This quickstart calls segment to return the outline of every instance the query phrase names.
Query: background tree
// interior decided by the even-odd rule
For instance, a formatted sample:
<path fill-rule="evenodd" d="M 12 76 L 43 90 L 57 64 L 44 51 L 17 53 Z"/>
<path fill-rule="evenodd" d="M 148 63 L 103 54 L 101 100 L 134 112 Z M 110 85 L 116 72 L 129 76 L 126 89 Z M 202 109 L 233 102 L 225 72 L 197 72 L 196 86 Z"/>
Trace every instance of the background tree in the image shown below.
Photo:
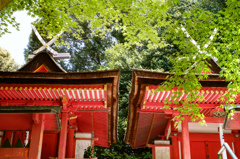
<path fill-rule="evenodd" d="M 240 85 L 238 73 L 239 67 L 239 40 L 240 42 L 239 28 L 240 2 L 235 0 L 228 0 L 224 2 L 220 0 L 210 1 L 201 0 L 197 1 L 190 1 L 190 10 L 183 10 L 187 7 L 182 5 L 173 17 L 169 11 L 172 7 L 176 7 L 183 2 L 179 0 L 154 1 L 122 0 L 100 1 L 94 0 L 88 1 L 74 0 L 70 1 L 66 0 L 54 0 L 50 1 L 44 0 L 31 0 L 27 1 L 23 0 L 13 1 L 6 6 L 0 13 L 1 21 L 0 26 L 0 36 L 8 31 L 7 25 L 18 26 L 11 14 L 15 11 L 26 9 L 31 16 L 37 16 L 38 18 L 35 24 L 38 24 L 38 28 L 43 34 L 47 33 L 50 38 L 58 33 L 62 30 L 71 33 L 73 28 L 77 31 L 72 34 L 77 39 L 81 40 L 81 35 L 85 30 L 78 24 L 87 21 L 92 35 L 100 37 L 102 39 L 106 38 L 106 35 L 113 30 L 121 31 L 125 38 L 124 47 L 129 50 L 133 46 L 142 47 L 144 42 L 148 49 L 166 48 L 168 46 L 172 49 L 172 44 L 177 45 L 179 49 L 170 59 L 173 66 L 171 72 L 176 74 L 166 83 L 169 87 L 176 86 L 188 90 L 194 90 L 202 88 L 198 80 L 209 77 L 207 75 L 195 77 L 195 73 L 200 73 L 208 70 L 208 64 L 206 59 L 213 57 L 217 59 L 220 67 L 225 68 L 219 75 L 225 77 L 227 81 L 235 81 L 229 85 L 234 96 L 240 92 Z M 196 40 L 203 53 L 200 53 L 199 49 L 191 43 L 191 38 L 184 33 L 183 27 L 186 29 L 191 37 Z M 204 49 L 204 45 L 208 43 L 209 39 L 216 27 L 217 34 L 208 47 Z M 164 36 L 159 36 L 159 30 L 168 30 Z M 193 63 L 197 67 L 191 67 Z M 189 74 L 185 75 L 187 69 Z M 232 102 L 233 98 L 227 101 Z M 198 111 L 195 115 L 200 115 Z M 184 83 L 190 81 L 192 83 Z M 198 98 L 193 96 L 191 98 Z M 204 63 L 199 61 L 205 61 Z"/>
<path fill-rule="evenodd" d="M 120 92 L 119 105 L 119 119 L 118 123 L 119 141 L 108 148 L 96 147 L 96 151 L 98 158 L 151 158 L 151 150 L 147 148 L 134 150 L 128 145 L 123 142 L 127 119 L 128 107 L 128 96 L 130 89 L 133 68 L 165 71 L 169 71 L 175 74 L 166 85 L 169 89 L 174 86 L 178 86 L 190 92 L 193 98 L 195 98 L 193 90 L 202 88 L 198 81 L 203 78 L 207 78 L 207 74 L 196 77 L 195 73 L 201 74 L 203 70 L 208 73 L 208 68 L 207 59 L 214 57 L 218 57 L 218 63 L 223 69 L 221 76 L 226 77 L 227 81 L 235 80 L 230 86 L 233 94 L 239 93 L 240 88 L 239 71 L 239 43 L 240 39 L 238 27 L 239 22 L 238 18 L 240 13 L 239 9 L 240 3 L 232 0 L 225 1 L 221 0 L 211 1 L 186 1 L 180 0 L 176 3 L 167 2 L 163 4 L 157 1 L 149 2 L 145 1 L 141 2 L 137 1 L 119 1 L 106 1 L 106 3 L 91 1 L 83 2 L 77 1 L 65 8 L 58 5 L 54 9 L 48 2 L 42 1 L 46 7 L 39 8 L 49 12 L 54 17 L 49 17 L 42 15 L 42 24 L 52 24 L 43 29 L 49 30 L 49 35 L 65 30 L 71 33 L 65 32 L 64 36 L 70 47 L 60 46 L 64 51 L 59 52 L 70 52 L 72 56 L 69 63 L 61 65 L 69 71 L 78 71 L 121 68 Z M 191 43 L 191 39 L 182 31 L 181 26 L 184 26 L 193 39 L 195 39 L 204 53 L 200 53 L 197 47 Z M 203 48 L 213 33 L 214 28 L 218 29 L 215 37 L 211 42 L 208 48 Z M 72 18 L 65 15 L 66 12 L 72 14 L 77 17 L 74 21 L 67 23 Z M 193 118 L 204 118 L 198 111 L 194 111 Z M 191 111 L 187 104 L 180 110 L 183 114 L 185 110 Z M 45 14 L 40 11 L 35 13 L 37 14 Z M 64 27 L 63 23 L 69 24 Z M 61 12 L 57 13 L 56 8 Z M 64 19 L 57 19 L 62 16 Z M 191 67 L 194 63 L 196 67 Z M 57 29 L 53 30 L 54 25 Z M 115 41 L 115 45 L 111 46 Z"/>
<path fill-rule="evenodd" d="M 96 34 L 105 35 L 112 28 L 106 27 L 114 25 L 116 30 L 121 29 L 128 42 L 133 44 L 139 42 L 139 39 L 144 40 L 148 40 L 150 44 L 157 45 L 157 43 L 162 44 L 160 38 L 155 35 L 157 35 L 156 28 L 170 23 L 166 21 L 166 11 L 169 5 L 173 5 L 172 1 L 145 1 L 141 2 L 136 0 L 132 1 L 127 0 L 101 1 L 94 0 L 90 1 L 72 0 L 73 1 L 63 0 L 54 1 L 40 0 L 42 1 L 32 0 L 27 1 L 23 0 L 13 1 L 6 6 L 2 11 L 2 22 L 0 27 L 15 23 L 14 17 L 12 17 L 12 13 L 16 11 L 25 9 L 25 10 L 29 11 L 29 15 L 39 17 L 35 24 L 39 23 L 39 27 L 43 32 L 47 30 L 50 37 L 55 35 L 62 30 L 72 32 L 71 28 L 75 28 L 79 33 L 83 29 L 79 27 L 78 22 L 74 19 L 76 19 L 80 22 L 84 22 L 86 20 L 90 23 L 91 29 L 95 31 Z M 157 24 L 155 27 L 150 27 L 153 22 Z M 1 33 L 7 32 L 7 28 L 1 31 Z M 76 38 L 80 38 L 79 34 L 75 34 Z M 122 23 L 116 23 L 120 21 Z"/>
<path fill-rule="evenodd" d="M 125 47 L 124 43 L 126 39 L 124 39 L 114 46 L 106 51 L 106 55 L 108 62 L 108 68 L 121 68 L 120 90 L 119 107 L 119 120 L 118 122 L 119 142 L 115 144 L 111 145 L 110 149 L 104 149 L 104 154 L 102 148 L 97 148 L 97 152 L 105 157 L 98 157 L 101 158 L 151 158 L 151 149 L 147 148 L 136 149 L 132 149 L 122 141 L 123 140 L 127 122 L 128 104 L 128 97 L 130 90 L 131 86 L 132 70 L 133 68 L 144 69 L 156 70 L 161 71 L 170 71 L 172 68 L 172 61 L 170 61 L 171 57 L 173 60 L 178 54 L 183 54 L 184 52 L 181 47 L 176 41 L 179 37 L 176 37 L 173 31 L 174 25 L 169 25 L 158 29 L 158 36 L 163 37 L 169 45 L 160 48 L 150 49 L 147 42 L 142 41 L 140 46 L 135 45 L 130 47 Z M 225 3 L 224 1 L 218 1 L 215 7 L 217 8 L 211 7 L 205 8 L 206 4 L 200 3 L 193 3 L 186 1 L 179 1 L 179 3 L 168 10 L 169 17 L 177 24 L 181 20 L 183 20 L 186 13 L 192 12 L 196 9 L 202 9 L 214 14 L 218 11 L 224 9 Z"/>
<path fill-rule="evenodd" d="M 101 38 L 93 34 L 91 30 L 89 28 L 89 24 L 86 20 L 82 23 L 79 22 L 79 25 L 84 32 L 80 32 L 76 33 L 78 31 L 73 28 L 72 33 L 68 33 L 66 32 L 58 39 L 60 39 L 57 44 L 58 45 L 54 44 L 53 43 L 52 48 L 58 52 L 65 52 L 70 53 L 71 57 L 69 60 L 58 60 L 59 64 L 66 70 L 70 72 L 89 71 L 97 70 L 101 67 L 107 65 L 106 61 L 105 52 L 106 49 L 111 47 L 111 44 L 113 44 L 113 38 L 110 34 L 106 34 L 105 38 L 101 39 Z M 24 49 L 24 56 L 26 61 L 28 61 L 28 55 L 34 53 L 32 52 L 42 46 L 42 45 L 39 41 L 33 31 L 29 37 L 29 41 L 27 46 L 28 47 Z M 82 37 L 81 38 L 81 39 L 76 38 L 73 34 L 77 34 Z M 48 41 L 51 40 L 46 37 L 47 36 L 42 36 L 44 40 Z M 63 41 L 67 42 L 67 45 L 64 45 Z"/>
<path fill-rule="evenodd" d="M 12 59 L 10 53 L 6 50 L 5 50 L 0 47 L 0 71 L 15 71 L 17 70 L 19 66 L 15 63 L 13 57 Z"/>

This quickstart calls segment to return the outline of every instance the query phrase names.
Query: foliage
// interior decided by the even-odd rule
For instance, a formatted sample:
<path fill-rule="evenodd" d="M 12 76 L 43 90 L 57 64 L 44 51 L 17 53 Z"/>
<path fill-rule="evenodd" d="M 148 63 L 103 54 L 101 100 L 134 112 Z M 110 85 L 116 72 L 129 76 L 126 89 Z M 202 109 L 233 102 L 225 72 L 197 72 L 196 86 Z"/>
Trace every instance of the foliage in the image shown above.
<path fill-rule="evenodd" d="M 5 50 L 0 47 L 0 71 L 13 71 L 17 70 L 19 66 L 14 62 L 14 59 L 12 59 L 10 53 L 6 50 Z"/>
<path fill-rule="evenodd" d="M 102 39 L 97 36 L 94 36 L 89 28 L 88 22 L 86 21 L 82 23 L 79 23 L 79 27 L 80 25 L 84 31 L 84 33 L 76 33 L 81 36 L 81 40 L 75 38 L 73 35 L 76 31 L 75 29 L 71 29 L 73 33 L 64 33 L 62 37 L 63 38 L 59 38 L 61 42 L 63 40 L 67 41 L 68 45 L 59 45 L 53 44 L 51 47 L 59 53 L 64 52 L 70 53 L 71 57 L 70 60 L 58 60 L 59 64 L 66 70 L 69 72 L 88 71 L 96 70 L 100 68 L 101 67 L 106 65 L 105 50 L 110 47 L 113 42 L 112 43 L 112 38 L 110 35 L 106 35 L 106 38 Z M 25 60 L 28 61 L 28 55 L 31 54 L 35 50 L 42 46 L 42 45 L 39 41 L 33 31 L 30 35 L 28 44 L 24 51 Z M 46 37 L 42 36 L 45 41 L 47 42 L 51 40 Z"/>
<path fill-rule="evenodd" d="M 119 100 L 119 106 L 118 133 L 119 141 L 116 143 L 111 145 L 109 149 L 106 149 L 98 147 L 97 146 L 95 150 L 97 153 L 98 158 L 129 158 L 127 159 L 136 158 L 152 158 L 151 152 L 151 148 L 143 148 L 133 149 L 123 141 L 126 129 L 127 124 L 128 106 L 128 98 L 131 86 L 132 72 L 132 68 L 145 69 L 157 69 L 163 71 L 167 71 L 171 66 L 168 58 L 169 52 L 163 50 L 166 49 L 148 49 L 144 42 L 142 47 L 133 46 L 129 49 L 125 47 L 123 43 L 119 43 L 114 46 L 106 50 L 106 57 L 108 65 L 107 67 L 101 67 L 101 69 L 114 69 L 119 68 L 121 69 L 120 82 L 119 95 L 120 93 Z M 124 40 L 120 38 L 116 40 L 123 42 Z M 118 37 L 122 37 L 119 32 Z"/>
<path fill-rule="evenodd" d="M 94 158 L 96 155 L 96 153 L 94 152 L 92 147 L 90 145 L 84 152 L 84 158 L 91 158 L 89 157 Z"/>
<path fill-rule="evenodd" d="M 136 0 L 132 1 L 126 0 L 101 1 L 93 0 L 89 1 L 73 0 L 70 1 L 66 0 L 54 0 L 50 1 L 46 0 L 31 0 L 27 1 L 23 0 L 13 1 L 4 8 L 1 12 L 6 14 L 8 16 L 2 16 L 2 26 L 16 23 L 12 16 L 12 12 L 24 9 L 28 11 L 29 15 L 39 17 L 35 24 L 38 24 L 44 35 L 47 29 L 49 37 L 54 36 L 62 30 L 70 33 L 74 27 L 79 32 L 83 31 L 78 22 L 83 22 L 87 20 L 91 26 L 91 30 L 95 30 L 96 34 L 104 35 L 108 32 L 112 30 L 112 25 L 117 30 L 121 29 L 122 32 L 129 44 L 135 44 L 139 43 L 139 39 L 146 41 L 153 46 L 157 46 L 164 45 L 162 39 L 157 36 L 156 28 L 169 24 L 171 22 L 166 20 L 166 12 L 169 5 L 173 4 L 171 0 L 161 1 L 140 1 Z M 82 37 L 78 34 L 74 34 L 75 37 L 80 39 Z M 6 31 L 1 31 L 1 34 L 5 33 Z"/>
<path fill-rule="evenodd" d="M 25 61 L 27 62 L 29 61 L 28 56 L 29 55 L 33 54 L 33 51 L 36 50 L 42 46 L 42 45 L 35 34 L 34 33 L 33 31 L 32 31 L 29 37 L 29 42 L 28 40 L 27 48 L 24 48 L 24 53 L 23 51 Z M 46 39 L 44 38 L 43 38 L 44 40 Z"/>
<path fill-rule="evenodd" d="M 225 95 L 228 99 L 225 104 L 233 103 L 235 97 L 240 91 L 240 78 L 239 73 L 240 61 L 239 57 L 240 51 L 239 46 L 240 38 L 239 21 L 240 11 L 240 1 L 234 0 L 218 0 L 210 1 L 206 0 L 192 1 L 177 0 L 171 1 L 164 1 L 156 0 L 150 1 L 126 0 L 98 1 L 94 0 L 88 1 L 74 0 L 70 1 L 64 0 L 53 1 L 41 0 L 32 0 L 28 1 L 21 0 L 10 3 L 2 12 L 1 17 L 3 22 L 0 25 L 4 27 L 8 23 L 18 26 L 11 16 L 13 11 L 24 9 L 28 10 L 30 15 L 39 17 L 35 23 L 44 35 L 48 29 L 47 36 L 52 37 L 62 30 L 66 31 L 66 35 L 74 38 L 74 40 L 68 42 L 70 46 L 77 49 L 72 52 L 73 59 L 72 63 L 76 63 L 79 59 L 84 60 L 93 58 L 95 62 L 84 61 L 89 70 L 111 68 L 121 68 L 121 74 L 119 112 L 119 142 L 113 145 L 108 149 L 97 147 L 95 152 L 99 155 L 104 151 L 105 158 L 123 158 L 140 157 L 143 151 L 142 149 L 133 150 L 122 141 L 125 129 L 128 109 L 128 92 L 130 91 L 131 79 L 131 72 L 132 68 L 143 68 L 164 71 L 170 71 L 174 76 L 160 88 L 170 89 L 176 86 L 180 89 L 175 96 L 181 96 L 182 92 L 189 94 L 188 98 L 184 101 L 180 101 L 181 106 L 177 109 L 181 114 L 175 118 L 185 119 L 180 116 L 186 114 L 191 116 L 193 120 L 204 120 L 204 115 L 200 113 L 200 109 L 197 104 L 191 103 L 192 99 L 198 98 L 203 100 L 203 96 L 199 96 L 194 92 L 202 88 L 199 81 L 208 78 L 208 74 L 201 74 L 209 71 L 209 64 L 207 60 L 215 58 L 222 69 L 220 76 L 226 79 L 229 83 L 229 93 Z M 74 70 L 81 67 L 78 71 L 86 69 L 80 65 L 66 67 L 70 70 Z M 217 31 L 214 37 L 211 41 L 209 37 L 214 34 L 215 27 Z M 116 43 L 110 50 L 110 46 L 113 42 L 116 37 Z M 8 30 L 0 30 L 0 36 Z M 189 37 L 183 29 L 184 26 L 189 35 Z M 192 43 L 193 38 L 198 44 Z M 101 57 L 100 63 L 96 57 Z M 82 25 L 78 24 L 87 24 L 87 28 Z M 148 157 L 148 152 L 144 154 Z M 167 108 L 168 103 L 165 103 Z M 79 48 L 76 46 L 80 44 Z"/>
<path fill-rule="evenodd" d="M 13 0 L 3 0 L 5 1 L 1 1 L 0 4 L 0 11 L 7 5 Z"/>
<path fill-rule="evenodd" d="M 177 97 L 181 96 L 182 92 L 189 95 L 185 101 L 177 102 L 173 103 L 182 105 L 177 109 L 181 114 L 175 118 L 185 119 L 180 116 L 187 114 L 192 117 L 192 120 L 200 120 L 204 125 L 204 115 L 200 113 L 200 109 L 197 104 L 190 102 L 194 99 L 204 100 L 202 95 L 201 97 L 195 92 L 201 88 L 199 81 L 208 78 L 208 74 L 202 74 L 202 72 L 209 72 L 209 64 L 207 60 L 213 59 L 217 60 L 218 65 L 223 69 L 220 73 L 220 77 L 224 77 L 229 83 L 228 87 L 230 91 L 221 98 L 223 104 L 228 104 L 233 103 L 235 97 L 240 91 L 238 75 L 239 65 L 239 47 L 238 45 L 240 36 L 238 27 L 239 21 L 236 16 L 239 16 L 239 9 L 240 3 L 235 1 L 218 2 L 215 7 L 206 8 L 205 1 L 204 3 L 196 4 L 189 9 L 182 12 L 179 18 L 173 8 L 173 18 L 171 19 L 178 18 L 172 25 L 168 27 L 167 39 L 168 39 L 178 46 L 179 50 L 171 58 L 171 62 L 173 63 L 173 67 L 170 72 L 175 76 L 171 76 L 169 81 L 165 83 L 163 88 L 170 89 L 177 86 L 179 89 Z M 210 36 L 214 35 L 214 30 L 217 30 L 213 39 L 210 39 Z M 182 29 L 185 28 L 189 35 Z M 196 41 L 195 45 L 192 39 Z M 224 101 L 227 97 L 228 100 Z"/>

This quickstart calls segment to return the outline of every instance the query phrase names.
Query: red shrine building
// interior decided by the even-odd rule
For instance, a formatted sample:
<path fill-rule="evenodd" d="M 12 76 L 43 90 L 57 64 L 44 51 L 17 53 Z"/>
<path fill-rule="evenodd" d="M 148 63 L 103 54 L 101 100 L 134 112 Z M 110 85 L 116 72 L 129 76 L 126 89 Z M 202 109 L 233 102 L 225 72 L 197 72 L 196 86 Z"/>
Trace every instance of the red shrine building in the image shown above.
<path fill-rule="evenodd" d="M 96 145 L 106 147 L 108 147 L 117 140 L 118 94 L 119 80 L 120 70 L 113 70 L 93 72 L 86 72 L 68 73 L 57 64 L 49 53 L 43 52 L 37 54 L 32 60 L 16 72 L 0 72 L 0 159 L 43 159 L 56 158 L 60 159 L 69 158 L 83 158 L 84 151 L 87 147 Z"/>
<path fill-rule="evenodd" d="M 197 122 L 192 122 L 187 115 L 184 120 L 176 129 L 172 120 L 179 113 L 173 108 L 177 108 L 179 105 L 172 104 L 169 109 L 163 109 L 165 99 L 170 100 L 184 100 L 189 95 L 183 93 L 178 99 L 170 98 L 173 94 L 174 89 L 172 90 L 154 91 L 160 86 L 158 85 L 167 80 L 168 73 L 133 69 L 132 80 L 132 86 L 129 98 L 129 107 L 127 131 L 125 137 L 125 142 L 129 144 L 134 148 L 151 147 L 152 151 L 153 159 L 218 159 L 218 154 L 217 154 L 221 147 L 220 136 L 224 138 L 235 154 L 240 158 L 240 151 L 239 130 L 223 130 L 221 126 L 225 118 L 225 112 L 217 106 L 221 105 L 221 100 L 218 100 L 227 90 L 228 83 L 223 79 L 219 77 L 219 73 L 220 69 L 214 61 L 211 61 L 211 72 L 208 79 L 199 81 L 203 87 L 197 92 L 205 97 L 204 101 L 195 100 L 191 103 L 198 103 L 199 107 L 201 107 L 201 113 L 205 114 L 205 119 L 207 126 L 202 126 Z M 235 100 L 235 104 L 240 104 L 240 95 L 238 95 Z M 226 157 L 231 158 L 228 152 Z"/>

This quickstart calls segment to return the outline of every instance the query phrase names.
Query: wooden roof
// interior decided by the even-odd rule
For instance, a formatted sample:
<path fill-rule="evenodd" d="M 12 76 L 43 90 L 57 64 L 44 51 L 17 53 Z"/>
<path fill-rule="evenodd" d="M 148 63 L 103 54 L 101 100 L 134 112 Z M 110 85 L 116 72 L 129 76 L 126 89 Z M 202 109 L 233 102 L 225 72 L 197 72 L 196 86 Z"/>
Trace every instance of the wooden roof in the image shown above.
<path fill-rule="evenodd" d="M 35 56 L 36 57 L 16 72 L 4 72 L 0 71 L 0 107 L 23 107 L 27 106 L 34 107 L 41 107 L 50 106 L 57 107 L 62 106 L 62 99 L 64 95 L 68 99 L 69 109 L 74 115 L 78 117 L 77 119 L 69 120 L 69 124 L 78 125 L 78 132 L 90 132 L 94 131 L 95 138 L 98 138 L 96 145 L 107 147 L 111 144 L 117 141 L 117 130 L 118 108 L 118 95 L 120 70 L 93 71 L 94 72 L 74 72 L 68 73 L 61 68 L 52 58 L 48 53 L 40 53 Z M 27 120 L 28 115 L 22 116 L 20 115 L 22 120 Z M 49 116 L 49 120 L 52 120 L 53 116 Z"/>
<path fill-rule="evenodd" d="M 166 92 L 157 92 L 154 94 L 149 93 L 150 90 L 154 90 L 162 83 L 169 79 L 165 77 L 171 76 L 171 74 L 166 72 L 162 72 L 143 70 L 134 69 L 132 76 L 132 86 L 131 91 L 129 95 L 129 103 L 128 120 L 127 131 L 125 137 L 125 142 L 130 144 L 133 148 L 144 147 L 148 144 L 152 144 L 153 140 L 158 138 L 165 133 L 165 128 L 167 127 L 169 120 L 169 114 L 172 114 L 171 110 L 161 110 L 165 103 L 160 99 L 162 98 L 166 99 L 167 95 L 171 95 L 172 91 Z M 206 104 L 210 110 L 205 110 L 207 111 L 202 113 L 208 113 L 217 106 L 212 103 L 212 99 L 216 99 L 217 96 L 221 95 L 220 91 L 225 91 L 228 84 L 224 79 L 219 77 L 219 74 L 215 73 L 219 71 L 217 67 L 214 72 L 212 69 L 212 74 L 209 74 L 209 78 L 201 80 L 200 82 L 204 90 L 202 90 L 207 96 L 211 97 L 211 101 Z"/>
<path fill-rule="evenodd" d="M 41 52 L 37 54 L 36 54 L 33 59 L 31 59 L 28 63 L 18 70 L 18 72 L 37 72 L 37 69 L 43 66 L 49 71 L 46 72 L 65 72 L 66 74 L 66 71 L 62 68 L 56 62 L 50 54 L 46 52 Z"/>

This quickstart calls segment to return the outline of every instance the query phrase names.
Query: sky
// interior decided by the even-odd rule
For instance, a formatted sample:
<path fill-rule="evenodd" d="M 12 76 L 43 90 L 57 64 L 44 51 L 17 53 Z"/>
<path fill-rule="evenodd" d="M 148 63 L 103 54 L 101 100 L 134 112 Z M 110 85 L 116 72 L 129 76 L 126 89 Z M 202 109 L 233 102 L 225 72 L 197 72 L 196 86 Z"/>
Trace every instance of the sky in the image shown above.
<path fill-rule="evenodd" d="M 14 28 L 13 27 L 9 27 L 9 31 L 12 33 L 8 33 L 0 37 L 0 47 L 2 47 L 4 49 L 8 50 L 11 55 L 11 57 L 15 59 L 15 62 L 21 66 L 25 64 L 23 52 L 24 50 L 24 48 L 26 48 L 28 43 L 30 32 L 31 34 L 31 25 L 30 25 L 34 20 L 35 19 L 27 15 L 27 11 L 18 11 L 20 12 L 15 12 L 14 15 L 16 17 L 16 21 L 21 24 L 20 25 L 19 27 L 20 31 L 18 31 Z"/>

